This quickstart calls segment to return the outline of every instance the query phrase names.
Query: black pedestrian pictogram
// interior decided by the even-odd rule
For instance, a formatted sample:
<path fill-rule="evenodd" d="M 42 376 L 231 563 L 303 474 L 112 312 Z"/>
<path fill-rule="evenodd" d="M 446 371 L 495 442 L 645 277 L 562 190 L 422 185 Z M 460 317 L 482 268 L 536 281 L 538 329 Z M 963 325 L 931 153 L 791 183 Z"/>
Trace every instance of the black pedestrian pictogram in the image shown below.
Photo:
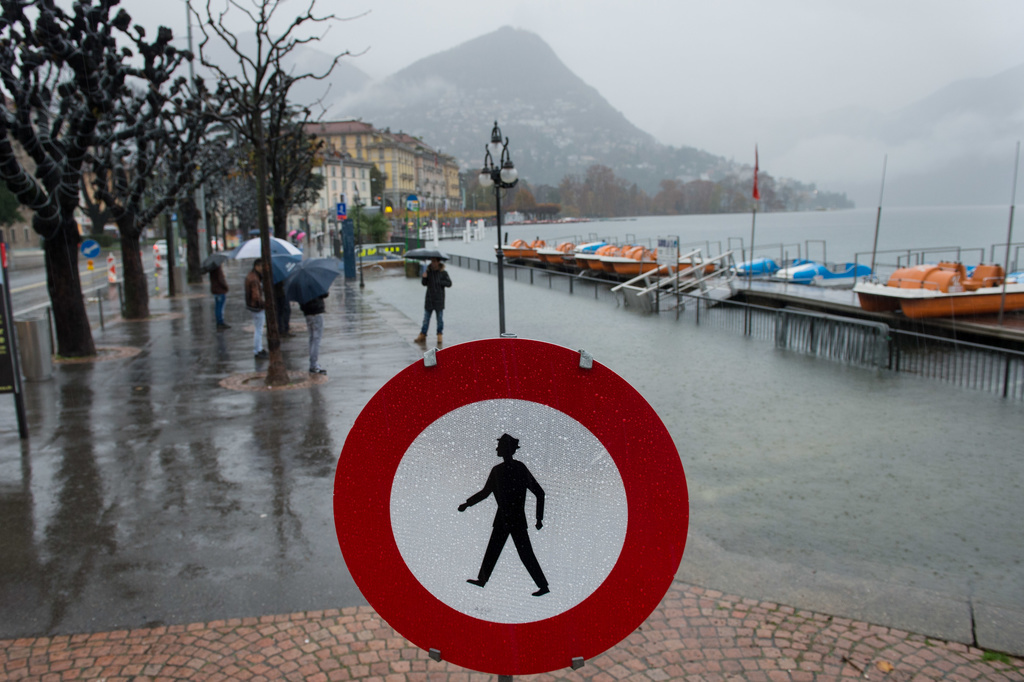
<path fill-rule="evenodd" d="M 493 467 L 482 490 L 474 494 L 457 508 L 461 512 L 494 494 L 497 507 L 492 531 L 477 578 L 466 581 L 483 588 L 489 579 L 507 539 L 511 536 L 522 562 L 539 589 L 532 596 L 541 596 L 549 592 L 549 586 L 534 552 L 530 541 L 525 510 L 526 494 L 529 490 L 536 498 L 536 527 L 539 531 L 543 526 L 544 492 L 524 463 L 512 458 L 518 447 L 519 440 L 505 433 L 498 440 L 496 452 L 504 461 Z"/>

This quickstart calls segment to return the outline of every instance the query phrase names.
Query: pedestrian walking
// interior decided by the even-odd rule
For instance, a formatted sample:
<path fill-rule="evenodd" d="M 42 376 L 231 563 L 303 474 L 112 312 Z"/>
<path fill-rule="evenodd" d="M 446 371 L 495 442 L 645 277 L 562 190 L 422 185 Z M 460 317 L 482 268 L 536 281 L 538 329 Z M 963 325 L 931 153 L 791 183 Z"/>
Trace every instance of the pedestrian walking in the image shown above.
<path fill-rule="evenodd" d="M 251 312 L 254 329 L 253 349 L 255 357 L 260 358 L 268 357 L 267 351 L 263 349 L 262 333 L 265 315 L 262 280 L 262 259 L 256 259 L 250 272 L 245 278 L 245 298 L 246 308 Z"/>
<path fill-rule="evenodd" d="M 222 267 L 218 264 L 209 271 L 210 291 L 214 297 L 215 303 L 215 317 L 218 330 L 227 329 L 231 327 L 225 322 L 224 313 L 227 295 L 229 288 Z"/>
<path fill-rule="evenodd" d="M 420 333 L 414 340 L 417 343 L 425 343 L 431 315 L 433 312 L 436 316 L 437 345 L 441 346 L 443 338 L 443 313 L 445 305 L 445 289 L 452 286 L 452 282 L 440 258 L 432 258 L 421 274 L 421 284 L 426 287 L 424 317 Z"/>
<path fill-rule="evenodd" d="M 531 545 L 525 509 L 526 493 L 531 491 L 536 499 L 536 530 L 543 528 L 545 493 L 524 463 L 513 458 L 520 441 L 505 432 L 498 440 L 496 453 L 504 461 L 492 468 L 483 488 L 457 507 L 462 512 L 493 494 L 498 508 L 492 525 L 492 530 L 477 578 L 468 578 L 467 583 L 483 588 L 490 578 L 508 538 L 512 538 L 520 559 L 538 588 L 532 595 L 539 597 L 549 593 L 549 585 Z"/>
<path fill-rule="evenodd" d="M 327 371 L 319 365 L 319 353 L 324 323 L 325 301 L 328 295 L 326 293 L 299 305 L 304 315 L 309 336 L 309 373 L 314 374 L 321 374 L 326 375 Z"/>

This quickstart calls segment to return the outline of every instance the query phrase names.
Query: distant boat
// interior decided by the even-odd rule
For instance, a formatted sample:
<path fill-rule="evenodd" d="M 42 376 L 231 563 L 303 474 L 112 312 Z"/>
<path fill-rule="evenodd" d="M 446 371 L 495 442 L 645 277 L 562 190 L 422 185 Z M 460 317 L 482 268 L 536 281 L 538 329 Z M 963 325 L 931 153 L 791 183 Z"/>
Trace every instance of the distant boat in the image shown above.
<path fill-rule="evenodd" d="M 867 266 L 850 262 L 845 263 L 825 264 L 808 261 L 802 264 L 780 269 L 773 275 L 773 279 L 781 280 L 789 283 L 838 288 L 852 288 L 857 278 L 869 276 L 871 272 L 871 268 Z"/>
<path fill-rule="evenodd" d="M 761 277 L 775 274 L 781 268 L 773 259 L 764 257 L 759 257 L 751 260 L 740 262 L 735 265 L 735 272 L 737 276 L 744 277 Z M 794 262 L 792 265 L 798 265 L 807 261 Z"/>
<path fill-rule="evenodd" d="M 517 239 L 510 244 L 502 247 L 503 256 L 510 259 L 537 258 L 537 249 L 545 247 L 546 243 L 542 240 L 536 240 L 529 244 L 525 240 Z"/>
<path fill-rule="evenodd" d="M 1006 311 L 1024 309 L 1024 272 L 1012 273 L 1006 280 L 1004 302 L 1003 269 L 1000 265 L 978 265 L 969 273 L 962 263 L 943 262 L 936 264 L 924 264 L 896 270 L 886 283 L 862 281 L 854 286 L 862 309 L 873 312 L 901 311 L 908 318 L 926 318 L 960 316 L 998 313 L 1001 307 Z"/>
<path fill-rule="evenodd" d="M 617 248 L 616 246 L 605 242 L 593 242 L 578 246 L 575 251 L 575 260 L 576 266 L 582 270 L 593 269 L 599 271 L 603 270 L 600 261 L 601 256 Z"/>
<path fill-rule="evenodd" d="M 573 242 L 564 242 L 554 247 L 545 247 L 537 248 L 537 256 L 540 261 L 549 264 L 558 265 L 571 264 L 574 260 L 574 256 L 573 252 L 576 246 Z"/>
<path fill-rule="evenodd" d="M 653 251 L 643 246 L 627 246 L 622 249 L 618 255 L 610 255 L 602 257 L 601 261 L 606 270 L 610 267 L 615 274 L 628 276 L 632 277 L 658 268 L 657 251 Z"/>

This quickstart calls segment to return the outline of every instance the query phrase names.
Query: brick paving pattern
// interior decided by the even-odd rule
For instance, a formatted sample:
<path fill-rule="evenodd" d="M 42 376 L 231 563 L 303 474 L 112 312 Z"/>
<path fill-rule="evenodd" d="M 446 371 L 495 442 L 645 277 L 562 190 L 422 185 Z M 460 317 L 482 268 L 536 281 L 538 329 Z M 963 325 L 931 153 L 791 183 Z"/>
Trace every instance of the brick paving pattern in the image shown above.
<path fill-rule="evenodd" d="M 706 590 L 676 581 L 659 607 L 636 633 L 576 671 L 568 669 L 520 678 L 536 680 L 654 681 L 681 679 L 705 680 L 800 681 L 868 679 L 879 680 L 1024 680 L 1024 660 L 990 654 L 970 646 L 933 640 L 916 634 Z M 383 622 L 369 606 L 92 634 L 0 640 L 0 679 L 52 681 L 83 679 L 151 681 L 170 680 L 368 680 L 383 682 L 483 682 L 496 676 L 472 672 L 444 662 L 434 662 Z"/>

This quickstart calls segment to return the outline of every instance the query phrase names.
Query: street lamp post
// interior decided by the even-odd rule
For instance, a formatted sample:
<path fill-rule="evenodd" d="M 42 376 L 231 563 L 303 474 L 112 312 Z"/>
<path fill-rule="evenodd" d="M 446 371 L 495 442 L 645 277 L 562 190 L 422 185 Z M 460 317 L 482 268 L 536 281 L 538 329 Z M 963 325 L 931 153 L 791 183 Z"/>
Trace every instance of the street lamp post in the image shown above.
<path fill-rule="evenodd" d="M 360 220 L 362 209 L 362 202 L 357 188 L 354 197 L 355 209 L 354 214 L 358 245 L 357 250 L 359 261 L 360 288 L 365 288 L 362 259 L 363 251 L 363 245 L 361 235 L 361 227 Z"/>
<path fill-rule="evenodd" d="M 505 323 L 503 265 L 501 210 L 501 190 L 514 187 L 518 182 L 518 173 L 515 168 L 508 150 L 509 138 L 503 138 L 497 121 L 495 121 L 489 144 L 485 146 L 485 159 L 479 175 L 479 183 L 484 189 L 493 185 L 496 203 L 497 241 L 496 257 L 497 265 L 500 334 L 504 335 L 506 330 Z M 496 155 L 499 163 L 493 162 Z"/>

